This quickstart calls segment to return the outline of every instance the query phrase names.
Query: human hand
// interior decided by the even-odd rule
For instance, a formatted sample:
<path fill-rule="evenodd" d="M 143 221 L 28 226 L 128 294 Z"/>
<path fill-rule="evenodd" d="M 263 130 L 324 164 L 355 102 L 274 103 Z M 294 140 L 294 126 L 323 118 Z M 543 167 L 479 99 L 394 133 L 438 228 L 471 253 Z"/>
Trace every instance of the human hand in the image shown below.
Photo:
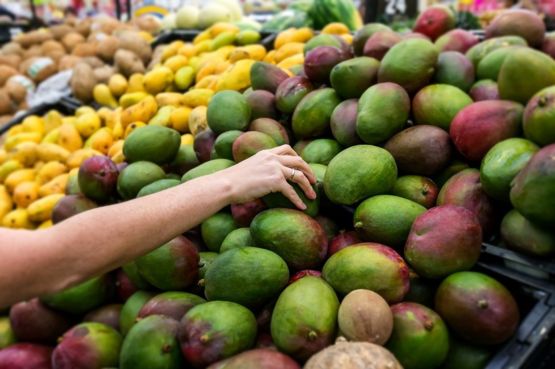
<path fill-rule="evenodd" d="M 298 184 L 310 200 L 316 198 L 316 194 L 311 185 L 315 183 L 316 179 L 309 165 L 288 145 L 283 145 L 272 149 L 259 152 L 253 156 L 225 170 L 215 173 L 219 178 L 227 181 L 231 187 L 231 203 L 242 203 L 256 199 L 273 192 L 281 192 L 297 207 L 303 210 L 307 208 L 292 186 L 288 181 Z"/>

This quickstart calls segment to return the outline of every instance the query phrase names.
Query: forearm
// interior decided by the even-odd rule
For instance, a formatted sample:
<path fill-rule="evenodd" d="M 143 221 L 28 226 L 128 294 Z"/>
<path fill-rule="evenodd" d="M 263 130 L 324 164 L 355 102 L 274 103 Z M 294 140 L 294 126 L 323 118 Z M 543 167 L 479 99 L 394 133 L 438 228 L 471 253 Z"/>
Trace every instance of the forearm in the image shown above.
<path fill-rule="evenodd" d="M 156 194 L 126 202 L 94 209 L 70 218 L 50 229 L 33 232 L 33 241 L 18 246 L 19 251 L 10 253 L 0 264 L 6 263 L 0 272 L 0 303 L 10 299 L 10 290 L 20 298 L 23 294 L 27 298 L 62 289 L 96 275 L 107 272 L 148 252 L 198 224 L 230 203 L 230 187 L 225 179 L 220 176 L 213 175 L 200 178 Z M 10 282 L 10 275 L 18 276 L 16 284 Z"/>

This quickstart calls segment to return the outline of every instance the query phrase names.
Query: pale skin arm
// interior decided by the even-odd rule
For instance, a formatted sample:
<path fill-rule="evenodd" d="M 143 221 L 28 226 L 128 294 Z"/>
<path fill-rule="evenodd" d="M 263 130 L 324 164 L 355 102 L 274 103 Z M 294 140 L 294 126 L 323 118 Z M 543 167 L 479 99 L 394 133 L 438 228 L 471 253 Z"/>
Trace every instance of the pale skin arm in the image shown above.
<path fill-rule="evenodd" d="M 296 167 L 293 181 L 299 184 L 309 198 L 316 196 L 309 183 L 315 183 L 315 178 L 309 166 L 287 145 L 260 153 L 228 169 L 190 181 L 170 189 L 148 196 L 114 205 L 97 208 L 72 217 L 51 228 L 38 231 L 0 229 L 0 308 L 30 298 L 62 290 L 94 276 L 108 272 L 152 250 L 202 222 L 206 218 L 232 203 L 242 203 L 265 195 L 271 192 L 282 192 L 299 208 L 304 209 L 304 205 L 288 181 Z"/>

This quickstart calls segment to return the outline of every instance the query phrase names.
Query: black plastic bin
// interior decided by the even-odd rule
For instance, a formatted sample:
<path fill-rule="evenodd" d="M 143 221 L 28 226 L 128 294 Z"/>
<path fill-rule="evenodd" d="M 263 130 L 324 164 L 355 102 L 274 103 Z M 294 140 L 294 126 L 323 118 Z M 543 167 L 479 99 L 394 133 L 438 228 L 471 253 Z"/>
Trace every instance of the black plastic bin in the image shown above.
<path fill-rule="evenodd" d="M 164 31 L 155 38 L 151 43 L 153 49 L 160 45 L 167 44 L 177 40 L 187 41 L 189 42 L 193 40 L 202 31 L 198 30 L 186 29 L 174 29 L 176 30 Z M 261 36 L 261 40 L 257 43 L 266 47 L 267 50 L 273 49 L 273 45 L 275 38 L 277 34 L 269 32 L 259 32 Z"/>

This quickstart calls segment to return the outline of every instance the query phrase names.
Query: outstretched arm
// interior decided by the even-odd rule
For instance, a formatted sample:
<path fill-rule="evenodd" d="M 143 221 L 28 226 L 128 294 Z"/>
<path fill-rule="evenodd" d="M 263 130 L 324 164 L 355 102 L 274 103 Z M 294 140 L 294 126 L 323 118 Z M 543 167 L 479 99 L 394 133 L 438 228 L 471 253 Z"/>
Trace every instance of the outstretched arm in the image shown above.
<path fill-rule="evenodd" d="M 148 252 L 198 224 L 227 205 L 249 201 L 271 192 L 283 192 L 299 209 L 305 206 L 287 181 L 291 178 L 300 185 L 310 199 L 316 196 L 310 185 L 315 179 L 308 165 L 288 146 L 283 146 L 270 150 L 264 151 L 232 167 L 208 176 L 201 177 L 161 192 L 118 204 L 97 208 L 74 216 L 49 229 L 34 231 L 0 229 L 0 307 L 22 300 L 61 290 L 95 276 L 112 270 Z"/>

